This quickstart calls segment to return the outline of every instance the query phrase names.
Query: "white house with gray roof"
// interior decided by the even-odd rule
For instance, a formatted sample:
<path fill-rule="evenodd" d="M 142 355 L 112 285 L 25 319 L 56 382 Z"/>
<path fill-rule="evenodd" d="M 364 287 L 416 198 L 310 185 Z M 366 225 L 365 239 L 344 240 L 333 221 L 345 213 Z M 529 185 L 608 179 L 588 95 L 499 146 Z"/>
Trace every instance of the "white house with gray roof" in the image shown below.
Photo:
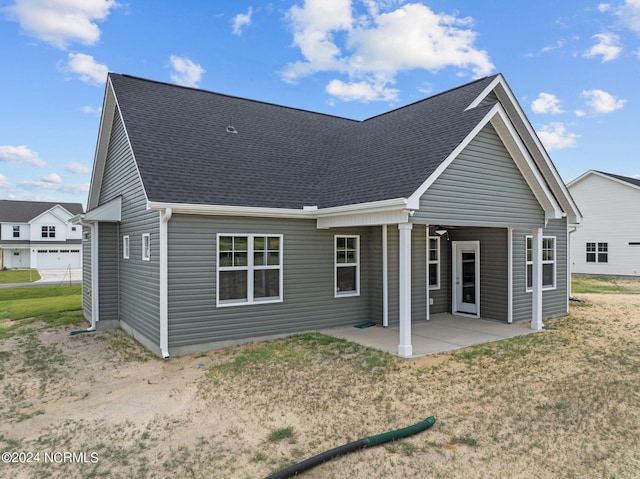
<path fill-rule="evenodd" d="M 640 179 L 594 170 L 590 170 L 568 184 L 568 188 L 578 204 L 584 217 L 583 224 L 571 234 L 571 267 L 573 273 L 611 275 L 640 276 Z"/>
<path fill-rule="evenodd" d="M 508 322 L 529 321 L 533 329 L 542 329 L 543 319 L 568 312 L 568 230 L 581 220 L 580 212 L 502 75 L 487 77 L 363 121 L 358 121 L 112 73 L 108 77 L 86 214 L 75 219 L 89 231 L 85 245 L 83 310 L 92 327 L 120 326 L 161 357 L 301 331 L 367 322 L 399 326 L 398 355 L 412 356 L 411 325 L 438 312 Z"/>
<path fill-rule="evenodd" d="M 82 262 L 82 227 L 71 223 L 69 219 L 83 212 L 81 203 L 63 203 L 28 201 L 0 200 L 0 269 L 37 269 L 42 270 L 65 269 L 80 269 Z"/>

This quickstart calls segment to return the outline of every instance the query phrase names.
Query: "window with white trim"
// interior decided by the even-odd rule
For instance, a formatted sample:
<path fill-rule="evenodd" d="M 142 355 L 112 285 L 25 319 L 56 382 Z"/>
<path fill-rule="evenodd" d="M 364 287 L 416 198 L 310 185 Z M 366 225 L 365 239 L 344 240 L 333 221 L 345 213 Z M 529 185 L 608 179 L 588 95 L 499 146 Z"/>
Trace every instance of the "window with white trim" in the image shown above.
<path fill-rule="evenodd" d="M 282 254 L 283 235 L 246 234 L 242 235 L 230 234 L 217 234 L 217 243 L 218 247 L 216 271 L 217 275 L 216 288 L 217 306 L 277 302 L 281 302 L 283 285 L 282 271 L 283 267 Z"/>
<path fill-rule="evenodd" d="M 130 257 L 130 239 L 129 235 L 125 235 L 124 237 L 123 235 L 123 258 L 125 259 L 129 259 Z"/>
<path fill-rule="evenodd" d="M 428 267 L 428 282 L 430 291 L 440 289 L 440 236 L 433 237 L 429 236 L 428 239 L 428 255 L 427 259 Z"/>
<path fill-rule="evenodd" d="M 556 279 L 556 238 L 551 236 L 543 236 L 542 241 L 542 282 L 543 290 L 555 289 Z M 526 236 L 526 291 L 532 291 L 533 274 L 532 247 L 532 236 Z"/>
<path fill-rule="evenodd" d="M 55 238 L 56 234 L 55 233 L 55 226 L 42 226 L 41 228 L 42 234 L 42 238 Z"/>
<path fill-rule="evenodd" d="M 608 242 L 586 242 L 586 262 L 591 263 L 608 263 Z"/>
<path fill-rule="evenodd" d="M 336 235 L 334 238 L 335 262 L 335 297 L 350 296 L 358 296 L 360 292 L 360 236 L 354 235 L 340 236 Z"/>
<path fill-rule="evenodd" d="M 20 226 L 18 225 L 14 225 L 13 228 L 13 238 L 20 238 Z"/>
<path fill-rule="evenodd" d="M 142 235 L 142 260 L 145 261 L 150 261 L 151 255 L 151 249 L 150 234 L 146 233 Z"/>

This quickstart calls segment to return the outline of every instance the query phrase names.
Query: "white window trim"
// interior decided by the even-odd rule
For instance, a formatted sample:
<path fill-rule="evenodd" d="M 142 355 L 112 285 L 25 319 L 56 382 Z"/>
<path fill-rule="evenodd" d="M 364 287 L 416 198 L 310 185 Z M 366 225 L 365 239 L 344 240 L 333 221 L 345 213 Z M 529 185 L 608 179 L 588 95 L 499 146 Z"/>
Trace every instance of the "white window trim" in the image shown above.
<path fill-rule="evenodd" d="M 216 233 L 216 307 L 225 307 L 258 304 L 262 304 L 283 303 L 283 234 L 278 234 L 230 233 Z M 224 236 L 245 237 L 248 239 L 247 266 L 236 267 L 232 266 L 224 267 L 219 266 L 219 251 L 220 237 Z M 247 299 L 219 300 L 220 271 L 238 271 L 241 270 L 247 270 Z M 253 271 L 262 269 L 279 269 L 279 297 L 275 298 L 254 298 L 254 280 Z M 268 265 L 254 266 L 254 237 L 275 237 L 279 238 L 279 265 Z"/>
<path fill-rule="evenodd" d="M 553 261 L 546 260 L 542 260 L 542 264 L 554 264 L 553 273 L 553 286 L 543 286 L 542 291 L 546 291 L 555 290 L 557 287 L 557 269 L 558 265 L 557 258 L 557 236 L 542 236 L 543 243 L 545 239 L 553 239 Z M 525 238 L 525 288 L 526 292 L 532 292 L 533 288 L 529 287 L 528 285 L 527 275 L 528 265 L 533 265 L 533 261 L 527 261 L 527 243 L 529 239 L 533 240 L 533 236 L 528 234 Z"/>
<path fill-rule="evenodd" d="M 130 239 L 129 235 L 124 235 L 123 238 L 123 258 L 126 259 L 130 259 Z"/>
<path fill-rule="evenodd" d="M 150 235 L 149 233 L 145 233 L 143 234 L 142 235 L 142 260 L 145 261 L 150 261 L 151 257 L 151 248 Z"/>
<path fill-rule="evenodd" d="M 334 298 L 353 297 L 360 296 L 360 235 L 334 235 L 334 245 L 333 249 L 334 267 Z M 356 263 L 337 263 L 336 254 L 338 238 L 356 238 Z M 337 273 L 339 267 L 353 267 L 356 266 L 356 290 L 354 291 L 338 292 L 338 277 Z"/>
<path fill-rule="evenodd" d="M 429 290 L 439 290 L 441 287 L 441 252 L 440 248 L 441 246 L 440 242 L 441 236 L 429 236 L 428 231 L 427 232 L 427 272 L 426 279 Z M 429 267 L 432 263 L 437 265 L 437 281 L 436 285 L 430 285 L 429 282 L 430 275 L 429 274 Z M 434 261 L 430 259 L 430 240 L 436 240 L 437 260 Z"/>

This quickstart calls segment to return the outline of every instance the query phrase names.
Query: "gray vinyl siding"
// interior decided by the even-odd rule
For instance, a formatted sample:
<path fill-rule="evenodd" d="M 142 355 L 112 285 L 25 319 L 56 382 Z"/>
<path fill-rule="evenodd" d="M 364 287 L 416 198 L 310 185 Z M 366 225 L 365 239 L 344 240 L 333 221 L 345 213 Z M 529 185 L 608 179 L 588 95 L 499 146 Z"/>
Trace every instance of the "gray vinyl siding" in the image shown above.
<path fill-rule="evenodd" d="M 100 320 L 118 320 L 119 289 L 118 274 L 119 243 L 118 238 L 118 223 L 100 223 L 98 232 L 100 249 L 98 255 L 100 285 L 99 294 L 99 316 Z"/>
<path fill-rule="evenodd" d="M 544 212 L 492 126 L 488 124 L 481 131 L 435 181 L 421 198 L 419 208 L 410 221 L 420 223 L 471 226 L 494 226 L 533 227 L 544 223 Z"/>
<path fill-rule="evenodd" d="M 92 295 L 91 256 L 92 252 L 91 245 L 91 228 L 84 226 L 83 231 L 82 256 L 83 254 L 82 273 L 82 289 L 83 293 L 82 298 L 82 304 L 83 314 L 86 319 L 91 320 L 92 314 Z"/>
<path fill-rule="evenodd" d="M 341 228 L 326 230 L 317 230 L 315 221 L 286 219 L 220 217 L 174 214 L 169 223 L 169 328 L 170 348 L 210 342 L 227 341 L 267 335 L 281 334 L 370 321 L 369 298 L 370 253 L 369 234 L 380 234 L 380 228 Z M 283 234 L 283 303 L 256 304 L 216 307 L 216 233 L 245 234 Z M 334 238 L 336 234 L 360 234 L 360 296 L 334 298 Z"/>
<path fill-rule="evenodd" d="M 367 280 L 369 295 L 369 317 L 371 321 L 375 321 L 377 324 L 382 325 L 383 319 L 383 264 L 382 247 L 383 243 L 382 238 L 382 226 L 370 228 L 369 237 L 369 253 L 368 257 L 369 267 L 369 274 Z"/>
<path fill-rule="evenodd" d="M 543 230 L 543 236 L 554 236 L 556 240 L 556 287 L 552 290 L 543 291 L 543 318 L 549 318 L 565 314 L 567 310 L 567 227 L 565 218 L 558 220 L 550 220 Z M 526 236 L 531 235 L 531 230 L 523 229 L 515 229 L 513 235 L 513 321 L 530 320 L 532 308 L 532 293 L 526 291 Z"/>
<path fill-rule="evenodd" d="M 117 277 L 100 275 L 102 283 L 100 288 L 112 289 L 116 280 L 119 297 L 119 319 L 156 344 L 159 344 L 159 213 L 146 209 L 146 198 L 120 116 L 116 113 L 114 120 L 100 195 L 99 204 L 103 204 L 119 196 L 122 198 L 121 222 L 119 228 L 117 251 L 124 235 L 130 235 L 130 259 L 124 260 L 119 253 L 117 258 L 119 269 Z M 149 233 L 151 240 L 151 261 L 142 261 L 142 237 L 143 233 Z"/>

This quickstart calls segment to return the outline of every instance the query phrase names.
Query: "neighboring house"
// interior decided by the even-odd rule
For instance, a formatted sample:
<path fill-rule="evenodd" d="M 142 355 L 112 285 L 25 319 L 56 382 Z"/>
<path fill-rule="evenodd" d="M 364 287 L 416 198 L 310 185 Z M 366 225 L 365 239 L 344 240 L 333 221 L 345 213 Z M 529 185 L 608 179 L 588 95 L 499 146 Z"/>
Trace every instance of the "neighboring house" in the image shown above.
<path fill-rule="evenodd" d="M 639 276 L 640 272 L 640 179 L 627 177 L 598 171 L 590 170 L 568 184 L 568 188 L 579 206 L 584 218 L 583 224 L 570 234 L 571 260 L 572 273 Z"/>
<path fill-rule="evenodd" d="M 434 312 L 505 321 L 530 321 L 534 329 L 542 328 L 542 319 L 568 312 L 567 239 L 570 225 L 580 222 L 580 213 L 502 75 L 494 75 L 364 121 L 357 121 L 111 73 L 107 82 L 88 203 L 88 212 L 75 220 L 89 227 L 85 248 L 83 309 L 93 327 L 119 325 L 157 354 L 166 357 L 276 335 L 365 322 L 399 326 L 399 356 L 412 356 L 411 322 L 428 320 Z"/>
<path fill-rule="evenodd" d="M 82 228 L 70 222 L 71 218 L 83 212 L 82 204 L 78 203 L 63 203 L 43 202 L 0 200 L 0 269 L 37 269 L 41 270 L 62 269 L 80 269 L 82 262 Z"/>

